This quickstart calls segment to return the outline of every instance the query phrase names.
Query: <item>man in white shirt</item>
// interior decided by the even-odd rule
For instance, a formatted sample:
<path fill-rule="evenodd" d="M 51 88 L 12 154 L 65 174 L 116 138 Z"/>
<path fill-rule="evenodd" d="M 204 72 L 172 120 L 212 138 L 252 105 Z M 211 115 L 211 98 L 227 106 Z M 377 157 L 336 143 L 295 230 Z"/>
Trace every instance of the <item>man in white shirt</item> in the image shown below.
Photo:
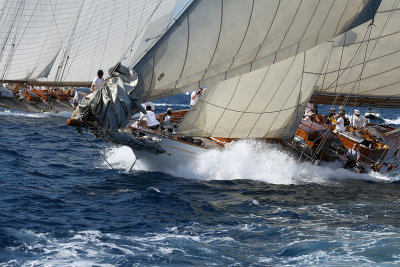
<path fill-rule="evenodd" d="M 200 96 L 202 95 L 203 90 L 204 89 L 200 88 L 196 91 L 194 91 L 191 93 L 191 97 L 190 106 L 193 107 L 194 107 L 198 101 Z"/>
<path fill-rule="evenodd" d="M 82 95 L 79 89 L 75 89 L 75 92 L 73 100 L 72 99 L 71 104 L 74 108 L 75 107 L 82 101 Z"/>
<path fill-rule="evenodd" d="M 347 151 L 346 156 L 348 160 L 347 161 L 344 167 L 345 168 L 353 168 L 359 160 L 360 158 L 360 152 L 361 151 L 357 150 L 358 144 L 356 143 L 354 143 L 352 148 Z"/>
<path fill-rule="evenodd" d="M 139 119 L 139 121 L 141 121 L 145 118 L 146 118 L 147 128 L 151 129 L 152 130 L 158 130 L 160 124 L 158 120 L 157 120 L 154 112 L 152 110 L 151 112 L 151 107 L 149 104 L 146 108 L 146 114 L 143 114 Z"/>
<path fill-rule="evenodd" d="M 357 129 L 360 129 L 365 127 L 367 122 L 366 118 L 362 115 L 361 115 L 359 110 L 355 109 L 351 121 L 352 128 L 353 127 Z"/>
<path fill-rule="evenodd" d="M 94 78 L 94 79 L 91 86 L 91 91 L 94 92 L 100 89 L 102 86 L 104 82 L 104 77 L 103 79 L 104 72 L 102 70 L 98 70 L 97 73 L 98 77 Z"/>
<path fill-rule="evenodd" d="M 346 129 L 344 116 L 346 115 L 342 112 L 339 112 L 339 117 L 336 122 L 336 127 L 334 131 L 336 133 L 340 132 L 344 132 Z"/>

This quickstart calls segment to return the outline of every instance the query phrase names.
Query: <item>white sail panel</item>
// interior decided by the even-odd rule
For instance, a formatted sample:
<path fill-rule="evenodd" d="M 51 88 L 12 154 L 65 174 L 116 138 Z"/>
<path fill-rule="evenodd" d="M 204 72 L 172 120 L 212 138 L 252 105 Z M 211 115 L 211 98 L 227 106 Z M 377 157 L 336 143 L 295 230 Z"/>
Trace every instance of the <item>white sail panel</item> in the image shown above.
<path fill-rule="evenodd" d="M 35 73 L 39 74 L 54 59 L 64 42 L 68 34 L 71 25 L 76 18 L 77 13 L 82 4 L 82 1 L 48 1 L 44 0 L 28 1 L 22 1 L 10 0 L 3 3 L 0 19 L 0 40 L 2 48 L 0 52 L 0 72 L 2 79 L 25 79 L 33 77 Z"/>
<path fill-rule="evenodd" d="M 366 23 L 336 38 L 336 43 L 331 53 L 330 57 L 318 82 L 315 101 L 318 101 L 318 95 L 341 95 L 345 97 L 356 97 L 355 102 L 347 103 L 339 102 L 334 104 L 362 104 L 365 100 L 370 104 L 374 103 L 372 99 L 381 100 L 387 98 L 389 102 L 391 98 L 400 98 L 399 83 L 400 85 L 400 50 L 399 46 L 400 34 L 400 2 L 395 0 L 384 1 L 376 14 L 373 27 Z"/>
<path fill-rule="evenodd" d="M 4 17 L 4 22 L 1 26 L 3 36 L 11 29 L 11 37 L 15 35 L 19 45 L 14 49 L 8 48 L 0 63 L 3 68 L 7 67 L 7 72 L 3 79 L 14 80 L 23 80 L 39 78 L 45 69 L 49 74 L 47 78 L 40 78 L 41 81 L 89 82 L 95 77 L 98 69 L 103 69 L 107 75 L 108 70 L 122 60 L 122 64 L 127 64 L 138 57 L 143 55 L 144 50 L 149 48 L 152 42 L 143 42 L 142 38 L 147 35 L 152 34 L 157 37 L 168 27 L 177 0 L 118 0 L 111 1 L 105 0 L 77 0 L 73 1 L 59 0 L 15 1 L 4 9 L 12 15 Z M 14 17 L 22 23 L 10 25 L 10 18 Z M 6 47 L 10 47 L 15 41 L 10 37 Z M 59 53 L 50 71 L 46 69 Z M 22 1 L 24 9 L 18 8 Z"/>
<path fill-rule="evenodd" d="M 348 28 L 355 18 L 369 2 L 356 0 L 310 0 L 306 1 L 294 0 L 259 0 L 249 1 L 233 0 L 229 1 L 215 0 L 200 0 L 193 3 L 178 21 L 142 60 L 134 67 L 139 75 L 139 82 L 136 90 L 142 101 L 152 100 L 166 96 L 190 90 L 198 86 L 209 86 L 223 80 L 266 66 L 295 55 L 305 50 L 313 47 L 339 34 Z M 373 16 L 374 10 L 369 17 Z"/>
<path fill-rule="evenodd" d="M 278 138 L 291 137 L 296 130 L 305 108 L 312 93 L 316 82 L 330 52 L 332 43 L 328 42 L 317 47 L 275 64 L 219 83 L 218 85 L 207 90 L 196 106 L 189 111 L 179 126 L 179 133 L 183 135 L 223 137 L 228 138 Z"/>

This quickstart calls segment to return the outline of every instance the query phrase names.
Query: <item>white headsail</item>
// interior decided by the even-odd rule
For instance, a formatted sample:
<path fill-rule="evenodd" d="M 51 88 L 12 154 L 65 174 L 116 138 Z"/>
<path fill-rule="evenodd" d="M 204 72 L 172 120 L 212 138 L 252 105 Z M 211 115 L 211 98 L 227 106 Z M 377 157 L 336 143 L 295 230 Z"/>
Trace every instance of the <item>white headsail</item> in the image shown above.
<path fill-rule="evenodd" d="M 44 81 L 71 82 L 90 82 L 96 74 L 98 69 L 102 69 L 106 72 L 120 61 L 124 64 L 137 60 L 150 45 L 168 27 L 177 0 L 151 0 L 147 1 L 137 0 L 85 0 L 76 0 L 72 1 L 62 0 L 18 0 L 9 0 L 4 2 L 0 20 L 0 33 L 2 49 L 0 55 L 0 68 L 3 80 L 17 80 L 26 81 L 36 79 Z"/>
<path fill-rule="evenodd" d="M 400 1 L 396 0 L 386 0 L 382 2 L 372 25 L 368 22 L 336 38 L 336 43 L 333 49 L 322 74 L 317 84 L 317 90 L 312 100 L 317 102 L 331 104 L 361 106 L 359 105 L 382 107 L 400 107 L 400 50 L 399 46 L 400 34 Z"/>
<path fill-rule="evenodd" d="M 136 91 L 140 101 L 152 100 L 190 90 L 199 86 L 210 86 L 219 82 L 275 63 L 300 53 L 330 39 L 347 30 L 373 17 L 381 1 L 345 0 L 255 0 L 251 1 L 233 0 L 228 1 L 218 0 L 199 0 L 194 2 L 172 27 L 134 68 L 140 77 Z"/>
<path fill-rule="evenodd" d="M 332 45 L 329 41 L 317 47 L 267 67 L 221 82 L 216 86 L 208 89 L 197 105 L 190 110 L 178 128 L 181 135 L 206 136 L 233 138 L 279 138 L 292 137 L 301 119 L 309 99 L 314 90 L 314 86 L 324 66 Z"/>

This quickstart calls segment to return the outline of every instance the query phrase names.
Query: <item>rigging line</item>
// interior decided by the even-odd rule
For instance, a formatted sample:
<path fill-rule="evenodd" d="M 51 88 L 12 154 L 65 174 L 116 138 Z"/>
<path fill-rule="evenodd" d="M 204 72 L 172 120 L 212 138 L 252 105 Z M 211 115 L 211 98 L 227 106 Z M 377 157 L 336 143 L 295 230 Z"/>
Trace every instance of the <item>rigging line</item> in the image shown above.
<path fill-rule="evenodd" d="M 15 5 L 17 5 L 14 15 L 10 10 L 10 16 L 9 14 L 10 20 L 8 20 L 5 26 L 8 29 L 6 33 L 6 37 L 3 39 L 1 47 L 0 56 L 0 62 L 2 59 L 4 50 L 5 50 L 7 43 L 9 40 L 15 24 L 18 16 L 21 11 L 21 6 L 23 3 L 23 1 L 21 0 Z M 10 9 L 11 11 L 11 6 Z"/>
<path fill-rule="evenodd" d="M 11 49 L 8 54 L 7 57 L 3 71 L 2 75 L 2 79 L 3 81 L 5 77 L 10 65 L 17 47 L 18 47 L 23 35 L 24 35 L 27 28 L 39 3 L 39 0 L 38 0 L 37 4 L 36 2 L 35 8 L 31 14 L 23 32 L 19 41 L 17 42 L 18 37 L 19 33 L 19 27 L 17 27 L 17 31 L 15 32 Z M 18 26 L 22 24 L 22 19 L 19 19 L 19 20 L 17 23 Z M 23 4 L 23 8 L 24 8 L 26 4 L 24 0 Z"/>
<path fill-rule="evenodd" d="M 354 109 L 356 106 L 356 104 L 359 93 L 362 77 L 363 72 L 368 62 L 366 60 L 367 55 L 368 51 L 369 44 L 370 42 L 370 38 L 372 30 L 373 21 L 372 19 L 370 30 L 369 37 L 367 41 L 366 48 L 364 56 L 364 63 L 360 74 L 359 77 L 358 81 L 355 82 L 358 83 L 358 86 L 354 102 Z M 346 96 L 348 97 L 347 100 L 350 96 L 350 95 Z"/>
<path fill-rule="evenodd" d="M 84 33 L 80 35 L 82 36 L 79 43 L 77 48 L 75 49 L 75 53 L 72 57 L 72 60 L 68 67 L 67 74 L 70 73 L 70 70 L 76 58 L 81 46 L 89 28 L 89 26 L 91 23 L 97 12 L 97 9 L 99 5 L 96 5 L 91 17 L 90 16 L 90 20 L 86 24 L 85 30 L 84 28 Z M 79 33 L 81 33 L 80 31 Z"/>
<path fill-rule="evenodd" d="M 374 50 L 378 42 L 379 38 L 382 34 L 388 23 L 393 13 L 393 12 L 394 11 L 390 12 L 385 22 L 384 26 L 383 26 L 375 44 L 371 51 L 371 52 L 368 59 L 371 57 Z M 374 18 L 373 18 L 367 29 L 366 33 L 364 36 L 363 40 L 361 41 L 359 46 L 352 59 L 346 68 L 348 67 L 350 63 L 355 57 L 358 53 L 362 43 L 364 42 L 364 39 L 369 30 L 371 35 Z M 338 96 L 337 94 L 331 106 L 332 108 L 334 104 L 335 104 L 338 98 Z M 399 4 L 399 0 L 396 0 L 396 1 L 392 7 L 393 8 Z M 324 134 L 324 138 L 327 138 L 328 131 Z M 352 90 L 347 96 L 348 98 L 354 89 L 354 86 Z M 361 72 L 362 75 L 363 68 L 364 70 L 366 64 L 365 64 L 362 69 Z M 369 41 L 368 39 L 367 44 L 368 46 Z M 319 149 L 315 150 L 318 151 L 318 150 Z M 367 53 L 367 48 L 366 51 Z M 365 63 L 365 58 L 364 61 Z M 343 74 L 344 70 L 342 73 Z M 397 1 L 397 5 L 396 3 Z"/>
<path fill-rule="evenodd" d="M 139 17 L 138 25 L 136 29 L 136 31 L 134 35 L 135 36 L 134 39 L 138 38 L 140 25 L 142 24 L 142 21 L 145 9 L 147 4 L 147 0 L 145 0 L 143 4 L 142 10 L 140 14 L 140 19 Z M 127 35 L 129 26 L 129 14 L 127 24 L 126 34 L 123 47 L 125 48 L 126 43 L 127 39 Z M 127 60 L 129 66 L 132 62 L 136 53 L 136 50 L 134 54 L 131 54 L 131 58 Z M 131 52 L 133 52 L 133 43 L 132 46 L 128 46 L 127 49 Z M 130 1 L 129 3 L 129 8 L 130 6 Z M 128 56 L 124 56 L 127 58 L 128 58 Z"/>
<path fill-rule="evenodd" d="M 374 46 L 368 59 L 368 61 L 372 54 L 372 52 L 376 46 L 383 33 L 383 32 L 387 25 L 394 11 L 393 11 L 395 6 L 396 6 L 399 4 L 399 0 L 395 0 L 397 1 L 393 4 L 392 9 L 389 14 L 384 24 L 378 37 L 377 36 L 374 40 L 376 39 L 376 42 Z M 368 28 L 367 31 L 365 33 L 363 38 L 359 44 L 359 45 L 352 58 L 345 68 L 344 68 L 342 73 L 339 76 L 339 77 L 343 75 L 346 70 L 349 69 L 350 64 L 352 63 L 359 51 L 361 47 L 363 42 L 364 42 L 365 38 L 368 33 Z M 329 88 L 334 84 L 336 80 L 335 80 L 326 88 Z M 346 80 L 348 79 L 347 77 Z"/>
<path fill-rule="evenodd" d="M 82 11 L 83 5 L 83 1 L 82 4 L 75 19 L 74 25 L 67 40 L 67 43 L 65 47 L 64 53 L 62 56 L 62 63 L 65 59 L 65 63 L 62 69 L 61 75 L 58 76 L 59 72 L 58 73 L 59 68 L 57 71 L 56 78 L 55 76 L 55 81 L 57 81 L 57 80 L 61 82 L 64 78 L 64 74 L 67 67 L 67 64 L 70 57 L 69 54 L 71 51 L 74 41 L 76 37 L 76 31 Z"/>
<path fill-rule="evenodd" d="M 149 51 L 150 47 L 157 43 L 158 40 L 166 33 L 168 29 L 172 27 L 173 25 L 181 16 L 190 4 L 191 5 L 194 1 L 198 1 L 196 0 L 189 0 L 185 5 L 178 13 L 173 19 L 174 23 L 171 23 L 163 29 L 160 33 L 147 47 L 141 55 L 137 57 L 137 59 L 133 62 L 131 62 L 129 66 L 132 67 L 136 64 L 138 63 L 138 61 L 142 59 L 145 54 Z M 136 40 L 155 12 L 155 9 L 140 31 L 134 39 L 132 43 L 128 48 L 126 52 L 121 57 L 121 59 L 125 57 L 127 53 L 131 50 Z"/>
<path fill-rule="evenodd" d="M 364 35 L 362 40 L 359 45 L 353 56 L 347 65 L 336 79 L 327 86 L 327 88 L 331 88 L 332 86 L 336 81 L 338 79 L 344 74 L 345 70 L 347 70 L 350 65 L 353 61 L 358 53 L 362 45 L 362 44 L 366 37 L 368 32 L 368 30 L 367 30 Z M 321 87 L 321 91 L 325 91 L 322 89 Z M 324 74 L 325 76 L 326 78 L 326 74 Z M 332 50 L 333 52 L 333 49 Z M 342 52 L 343 54 L 343 51 Z"/>
<path fill-rule="evenodd" d="M 94 65 L 94 61 L 96 57 L 98 45 L 99 42 L 98 41 L 101 34 L 101 30 L 103 22 L 103 20 L 101 20 L 100 26 L 97 35 L 96 43 L 94 51 L 93 49 L 94 52 L 90 66 L 90 72 L 88 73 L 92 73 L 93 65 Z M 106 8 L 103 8 L 102 18 L 104 15 Z M 101 1 L 97 2 L 96 11 L 97 9 L 97 8 L 100 4 L 98 3 Z M 115 2 L 117 0 L 114 0 L 114 4 Z"/>
<path fill-rule="evenodd" d="M 374 46 L 371 51 L 367 61 L 368 62 L 372 55 L 379 41 L 379 37 L 376 41 Z M 385 27 L 386 27 L 389 20 L 393 13 L 391 12 L 388 16 L 388 17 L 381 31 L 380 36 L 381 36 Z M 350 94 L 352 94 L 356 85 L 356 82 L 351 90 L 351 92 L 347 94 L 345 101 L 347 104 L 347 101 L 350 96 Z M 367 31 L 368 33 L 368 30 L 372 31 L 372 26 L 375 26 L 373 24 L 373 18 L 371 23 L 369 25 Z M 363 65 L 359 76 L 358 79 L 362 76 L 363 71 L 365 68 L 366 65 L 367 64 Z M 367 47 L 369 42 L 367 39 Z M 344 90 L 344 85 L 343 88 L 342 86 L 343 90 Z"/>
<path fill-rule="evenodd" d="M 112 170 L 116 171 L 111 164 L 110 164 L 106 158 L 92 143 L 84 134 L 81 130 L 78 130 L 78 131 L 86 140 L 92 147 L 105 161 L 110 167 Z"/>
<path fill-rule="evenodd" d="M 129 51 L 130 50 L 132 49 L 138 37 L 144 29 L 148 24 L 152 18 L 155 13 L 158 9 L 162 2 L 162 0 L 160 0 L 157 5 L 153 10 L 149 17 L 141 29 L 137 34 L 134 39 L 131 43 L 131 44 L 128 48 L 122 55 L 119 60 L 119 62 L 126 56 Z M 115 67 L 113 69 L 115 72 Z M 156 39 L 158 39 L 157 37 Z"/>
<path fill-rule="evenodd" d="M 106 40 L 104 45 L 104 49 L 102 55 L 101 61 L 100 62 L 100 66 L 99 66 L 100 68 L 103 63 L 104 55 L 106 50 L 109 36 L 113 21 L 114 17 L 115 8 L 116 4 L 116 0 L 114 2 L 114 3 L 111 16 L 111 21 L 110 21 L 107 33 Z"/>

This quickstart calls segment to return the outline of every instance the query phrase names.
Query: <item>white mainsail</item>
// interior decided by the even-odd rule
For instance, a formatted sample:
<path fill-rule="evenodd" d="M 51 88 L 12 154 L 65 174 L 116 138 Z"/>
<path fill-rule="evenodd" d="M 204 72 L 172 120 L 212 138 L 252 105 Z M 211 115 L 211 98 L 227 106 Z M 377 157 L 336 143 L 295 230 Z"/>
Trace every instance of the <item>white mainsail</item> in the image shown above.
<path fill-rule="evenodd" d="M 372 18 L 380 1 L 346 0 L 256 0 L 252 1 L 232 0 L 228 1 L 216 0 L 199 0 L 193 2 L 187 10 L 171 28 L 134 68 L 139 77 L 136 93 L 142 102 L 152 100 L 187 91 L 200 86 L 210 86 L 219 82 L 275 63 L 300 53 L 332 38 L 356 25 Z"/>
<path fill-rule="evenodd" d="M 292 137 L 297 128 L 309 99 L 314 90 L 314 86 L 324 66 L 331 49 L 332 43 L 327 42 L 317 47 L 267 67 L 221 82 L 217 86 L 209 88 L 196 106 L 189 111 L 179 126 L 179 133 L 183 135 L 220 137 L 229 138 L 279 138 Z"/>
<path fill-rule="evenodd" d="M 0 68 L 3 80 L 16 80 L 25 81 L 36 79 L 43 81 L 72 82 L 90 82 L 96 74 L 98 69 L 102 69 L 106 72 L 120 61 L 127 64 L 138 59 L 149 46 L 168 27 L 176 4 L 176 0 L 151 0 L 147 1 L 137 0 L 78 0 L 74 1 L 60 0 L 9 0 L 4 2 L 0 20 L 0 33 L 2 49 L 0 56 Z M 147 42 L 143 38 L 150 38 L 150 34 L 153 39 Z"/>
<path fill-rule="evenodd" d="M 317 84 L 317 89 L 313 98 L 315 102 L 343 105 L 344 104 L 358 106 L 362 105 L 380 107 L 400 107 L 400 50 L 399 46 L 400 34 L 400 1 L 396 0 L 385 0 L 382 3 L 376 15 L 372 25 L 366 23 L 336 38 L 336 42 L 322 74 Z"/>

